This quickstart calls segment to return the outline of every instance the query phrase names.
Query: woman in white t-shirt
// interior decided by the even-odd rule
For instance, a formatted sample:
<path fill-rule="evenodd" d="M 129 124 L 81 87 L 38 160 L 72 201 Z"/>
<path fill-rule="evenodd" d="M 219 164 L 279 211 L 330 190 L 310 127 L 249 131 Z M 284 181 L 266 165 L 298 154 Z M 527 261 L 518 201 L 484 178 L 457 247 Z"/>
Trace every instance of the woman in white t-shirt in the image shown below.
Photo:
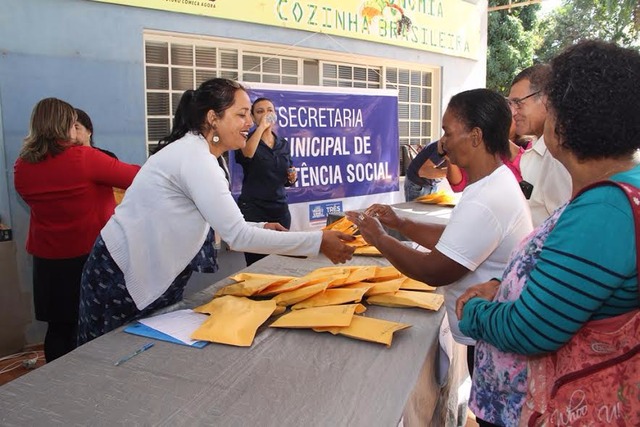
<path fill-rule="evenodd" d="M 446 226 L 400 218 L 389 205 L 374 204 L 364 214 L 348 211 L 347 216 L 358 226 L 365 240 L 376 247 L 403 274 L 434 286 L 445 286 L 445 303 L 453 337 L 459 343 L 469 346 L 470 372 L 473 366 L 474 341 L 460 333 L 455 312 L 455 301 L 469 286 L 501 275 L 514 248 L 532 229 L 531 217 L 526 200 L 512 172 L 503 163 L 500 157 L 509 156 L 509 130 L 511 123 L 511 113 L 505 98 L 492 90 L 476 89 L 457 94 L 451 100 L 443 117 L 444 134 L 441 139 L 441 146 L 451 163 L 465 170 L 468 177 L 468 183 Z M 397 231 L 431 251 L 426 253 L 410 248 L 386 233 L 382 225 Z"/>

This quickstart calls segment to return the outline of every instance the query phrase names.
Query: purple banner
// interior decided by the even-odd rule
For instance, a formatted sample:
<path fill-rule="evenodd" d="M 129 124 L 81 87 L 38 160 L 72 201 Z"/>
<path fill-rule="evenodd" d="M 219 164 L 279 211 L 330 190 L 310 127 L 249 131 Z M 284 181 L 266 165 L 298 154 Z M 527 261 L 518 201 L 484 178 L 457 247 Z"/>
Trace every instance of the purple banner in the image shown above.
<path fill-rule="evenodd" d="M 290 143 L 292 159 L 298 173 L 298 183 L 288 189 L 289 204 L 342 198 L 399 191 L 399 150 L 397 96 L 388 91 L 371 90 L 343 89 L 339 92 L 329 92 L 327 88 L 311 91 L 308 86 L 299 89 L 251 88 L 250 93 L 252 101 L 260 97 L 267 97 L 274 101 L 278 118 L 277 127 L 273 130 L 281 137 L 285 137 Z M 242 182 L 242 167 L 236 163 L 232 153 L 230 153 L 230 166 L 232 191 L 237 198 L 241 190 Z"/>

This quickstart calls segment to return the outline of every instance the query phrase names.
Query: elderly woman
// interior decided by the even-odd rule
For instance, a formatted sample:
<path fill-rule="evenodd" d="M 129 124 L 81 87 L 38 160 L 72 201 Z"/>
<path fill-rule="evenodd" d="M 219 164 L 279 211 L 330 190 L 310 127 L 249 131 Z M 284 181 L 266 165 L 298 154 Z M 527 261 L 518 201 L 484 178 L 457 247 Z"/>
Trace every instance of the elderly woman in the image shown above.
<path fill-rule="evenodd" d="M 637 104 L 640 97 L 640 53 L 597 41 L 585 41 L 567 49 L 551 62 L 552 76 L 545 90 L 548 112 L 544 133 L 546 144 L 552 155 L 566 167 L 572 177 L 573 197 L 566 207 L 561 207 L 526 240 L 513 255 L 502 281 L 493 280 L 468 290 L 459 300 L 457 310 L 461 317 L 460 330 L 478 341 L 470 406 L 477 416 L 497 425 L 515 425 L 525 399 L 527 368 L 525 355 L 557 352 L 589 321 L 610 318 L 638 309 L 638 295 L 635 230 L 632 210 L 625 194 L 613 186 L 599 186 L 580 193 L 590 184 L 604 180 L 622 181 L 640 188 L 640 170 L 635 154 L 640 145 L 640 109 Z M 497 292 L 494 302 L 487 301 Z"/>
<path fill-rule="evenodd" d="M 530 213 L 525 199 L 511 171 L 502 163 L 501 157 L 509 154 L 509 130 L 511 123 L 511 113 L 505 99 L 497 93 L 486 89 L 476 89 L 457 94 L 451 99 L 443 117 L 444 134 L 440 141 L 451 162 L 465 169 L 469 180 L 459 202 L 452 212 L 448 226 L 413 221 L 398 217 L 389 205 L 373 205 L 363 214 L 352 212 L 347 213 L 350 220 L 357 224 L 365 240 L 376 247 L 399 270 L 408 276 L 434 286 L 445 286 L 445 301 L 454 340 L 469 347 L 469 355 L 473 354 L 475 341 L 461 334 L 458 328 L 454 310 L 456 299 L 471 285 L 479 279 L 486 280 L 501 274 L 512 250 L 532 229 Z M 408 238 L 431 250 L 428 254 L 412 249 L 387 234 L 382 225 L 395 229 Z"/>

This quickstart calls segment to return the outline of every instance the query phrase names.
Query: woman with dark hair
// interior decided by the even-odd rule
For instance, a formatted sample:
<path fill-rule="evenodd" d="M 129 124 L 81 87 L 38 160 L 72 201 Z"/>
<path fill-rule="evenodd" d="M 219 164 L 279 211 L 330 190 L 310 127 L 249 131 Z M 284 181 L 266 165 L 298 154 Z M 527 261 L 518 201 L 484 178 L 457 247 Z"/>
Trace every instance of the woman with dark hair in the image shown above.
<path fill-rule="evenodd" d="M 459 332 L 455 315 L 455 301 L 472 284 L 477 283 L 478 279 L 487 280 L 502 272 L 512 250 L 532 229 L 530 213 L 525 199 L 510 170 L 502 164 L 501 156 L 508 154 L 508 139 L 511 115 L 507 102 L 498 93 L 485 89 L 476 89 L 457 94 L 451 99 L 443 117 L 444 136 L 439 140 L 451 162 L 466 170 L 469 181 L 446 226 L 401 218 L 387 205 L 373 205 L 363 214 L 348 211 L 347 216 L 358 226 L 365 240 L 376 247 L 396 268 L 408 276 L 434 286 L 445 286 L 445 302 L 453 338 L 459 343 L 469 346 L 469 354 L 472 359 L 474 341 Z M 382 225 L 397 230 L 403 235 L 430 250 L 427 254 L 405 245 L 386 233 Z"/>
<path fill-rule="evenodd" d="M 109 157 L 97 150 L 76 144 L 76 113 L 71 105 L 54 97 L 38 101 L 32 112 L 29 132 L 14 168 L 16 190 L 31 209 L 29 232 L 26 243 L 27 251 L 33 255 L 33 294 L 36 320 L 49 322 L 44 344 L 45 358 L 49 362 L 67 353 L 76 347 L 80 282 L 83 265 L 99 232 L 113 213 L 115 207 L 112 186 L 127 188 L 140 168 L 135 165 L 130 165 Z M 112 195 L 110 202 L 104 198 L 105 193 Z"/>
<path fill-rule="evenodd" d="M 567 49 L 551 61 L 551 77 L 543 91 L 546 98 L 547 114 L 544 131 L 545 143 L 552 155 L 566 167 L 572 179 L 572 200 L 559 208 L 515 250 L 501 280 L 497 279 L 472 287 L 457 301 L 461 332 L 478 340 L 470 406 L 476 415 L 496 425 L 515 425 L 526 405 L 527 369 L 528 356 L 563 351 L 588 322 L 610 322 L 638 309 L 638 275 L 636 261 L 636 235 L 632 208 L 625 194 L 613 186 L 585 187 L 602 180 L 618 181 L 640 188 L 640 169 L 636 155 L 640 145 L 640 84 L 640 55 L 637 50 L 625 49 L 600 41 L 584 41 Z M 575 414 L 561 414 L 582 425 L 593 425 L 584 416 L 592 416 L 590 396 L 584 394 L 585 401 L 575 400 Z M 629 401 L 625 390 L 601 390 L 619 394 L 614 415 L 634 416 L 622 408 L 629 404 L 638 406 L 637 388 Z M 629 418 L 624 423 L 637 425 L 637 411 L 635 421 Z M 528 382 L 540 380 L 530 372 Z M 578 365 L 590 360 L 574 360 L 569 362 Z"/>
<path fill-rule="evenodd" d="M 227 180 L 217 160 L 225 151 L 243 148 L 251 125 L 249 97 L 245 89 L 235 81 L 216 78 L 203 82 L 198 89 L 184 92 L 170 135 L 160 142 L 158 151 L 146 162 L 115 214 L 103 229 L 86 264 L 82 279 L 79 330 L 79 343 L 84 343 L 121 325 L 180 300 L 186 283 L 180 277 L 191 262 L 198 263 L 196 257 L 206 258 L 215 272 L 216 252 L 211 246 L 212 228 L 233 250 L 303 256 L 313 256 L 321 252 L 334 262 L 339 263 L 351 258 L 353 250 L 341 240 L 353 240 L 351 236 L 337 232 L 279 232 L 285 228 L 276 223 L 247 223 L 230 193 Z"/>
<path fill-rule="evenodd" d="M 291 217 L 288 206 L 286 188 L 294 184 L 297 178 L 296 170 L 293 166 L 291 159 L 289 142 L 285 139 L 277 136 L 273 129 L 277 126 L 277 118 L 273 102 L 265 97 L 254 100 L 250 111 L 257 126 L 249 135 L 245 147 L 235 151 L 235 160 L 243 167 L 243 177 L 242 190 L 238 200 L 238 205 L 246 220 L 254 222 L 276 222 L 288 229 L 291 224 Z M 245 253 L 246 264 L 250 265 L 266 256 L 266 254 Z"/>
<path fill-rule="evenodd" d="M 75 124 L 76 134 L 76 142 L 81 145 L 88 146 L 95 148 L 112 157 L 117 159 L 117 156 L 113 153 L 111 151 L 105 150 L 95 146 L 93 138 L 94 130 L 92 122 L 90 118 L 86 112 L 80 109 L 76 108 L 77 119 Z"/>

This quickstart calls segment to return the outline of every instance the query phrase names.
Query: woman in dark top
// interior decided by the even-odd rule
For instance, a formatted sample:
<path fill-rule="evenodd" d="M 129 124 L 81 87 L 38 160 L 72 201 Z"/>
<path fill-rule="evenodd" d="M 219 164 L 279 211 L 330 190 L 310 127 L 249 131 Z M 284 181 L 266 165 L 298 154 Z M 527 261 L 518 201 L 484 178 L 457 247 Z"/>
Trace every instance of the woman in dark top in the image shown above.
<path fill-rule="evenodd" d="M 277 120 L 273 102 L 267 98 L 258 98 L 252 105 L 252 117 L 257 126 L 249 136 L 245 147 L 235 152 L 236 162 L 242 166 L 244 175 L 242 189 L 238 202 L 241 211 L 246 221 L 257 222 L 276 222 L 288 229 L 291 224 L 291 220 L 285 188 L 294 184 L 297 179 L 297 174 L 291 160 L 289 143 L 286 139 L 278 137 L 273 130 Z M 247 266 L 266 256 L 262 254 L 245 253 Z"/>

